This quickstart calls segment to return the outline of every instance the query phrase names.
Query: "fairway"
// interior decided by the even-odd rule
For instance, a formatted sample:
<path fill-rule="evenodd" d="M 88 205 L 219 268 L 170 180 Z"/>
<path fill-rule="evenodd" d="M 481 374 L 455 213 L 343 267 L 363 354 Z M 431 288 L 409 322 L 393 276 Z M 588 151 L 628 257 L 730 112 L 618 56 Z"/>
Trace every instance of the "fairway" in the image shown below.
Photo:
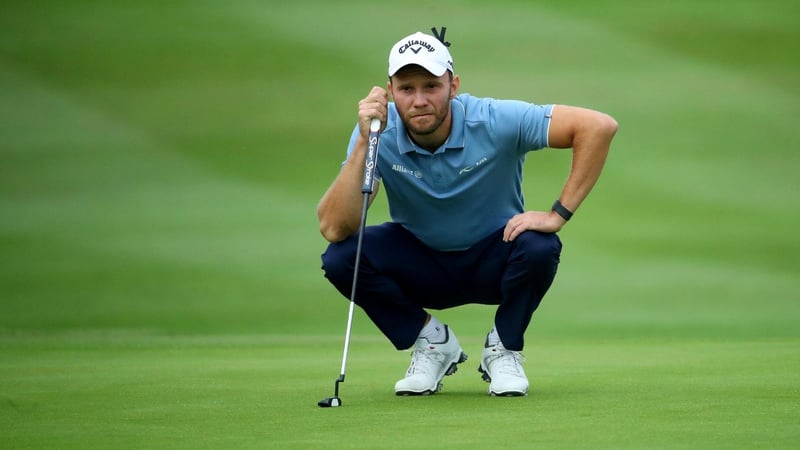
<path fill-rule="evenodd" d="M 0 449 L 99 448 L 475 448 L 618 449 L 795 448 L 800 440 L 800 242 L 800 140 L 796 131 L 800 97 L 800 5 L 796 1 L 550 2 L 511 1 L 380 4 L 365 1 L 91 2 L 3 2 L 0 14 Z M 526 335 L 525 366 L 533 388 L 525 398 L 490 398 L 476 368 L 494 310 L 477 304 L 436 314 L 456 332 L 469 358 L 436 395 L 416 398 L 396 397 L 392 388 L 408 366 L 409 352 L 397 352 L 359 309 L 356 313 L 341 408 L 319 409 L 316 401 L 331 395 L 339 373 L 348 304 L 322 276 L 319 257 L 326 245 L 318 230 L 315 205 L 337 172 L 356 118 L 357 103 L 374 85 L 385 86 L 387 49 L 401 36 L 445 25 L 462 91 L 479 96 L 584 106 L 609 113 L 621 124 L 602 178 L 560 236 L 564 244 L 559 273 Z M 570 166 L 569 151 L 546 150 L 528 154 L 523 192 L 529 209 L 547 209 L 558 196 Z M 383 193 L 370 209 L 369 224 L 389 220 Z"/>

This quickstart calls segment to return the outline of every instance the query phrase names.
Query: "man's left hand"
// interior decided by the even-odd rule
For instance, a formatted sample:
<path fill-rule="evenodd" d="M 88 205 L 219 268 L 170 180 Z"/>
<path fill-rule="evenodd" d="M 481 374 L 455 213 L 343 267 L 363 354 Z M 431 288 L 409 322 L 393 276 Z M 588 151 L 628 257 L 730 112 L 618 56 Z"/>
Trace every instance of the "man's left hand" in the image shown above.
<path fill-rule="evenodd" d="M 516 215 L 509 220 L 504 230 L 503 238 L 504 242 L 511 242 L 518 236 L 525 231 L 532 230 L 548 233 L 554 233 L 560 231 L 563 226 L 566 222 L 562 217 L 553 211 L 546 212 L 540 211 L 526 211 L 528 212 Z"/>

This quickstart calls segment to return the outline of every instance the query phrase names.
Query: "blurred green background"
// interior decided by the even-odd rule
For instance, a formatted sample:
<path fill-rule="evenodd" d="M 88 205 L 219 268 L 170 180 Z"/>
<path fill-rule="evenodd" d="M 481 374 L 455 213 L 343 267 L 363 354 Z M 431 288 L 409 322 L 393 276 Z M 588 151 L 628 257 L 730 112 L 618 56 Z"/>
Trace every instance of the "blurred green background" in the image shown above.
<path fill-rule="evenodd" d="M 800 242 L 798 110 L 800 106 L 800 5 L 795 1 L 524 1 L 352 2 L 235 0 L 230 2 L 182 1 L 5 1 L 0 7 L 0 431 L 11 447 L 258 447 L 305 448 L 311 444 L 368 448 L 412 446 L 388 431 L 383 441 L 344 441 L 384 408 L 400 408 L 405 416 L 387 418 L 399 432 L 417 424 L 418 411 L 410 403 L 396 404 L 390 389 L 407 365 L 407 355 L 393 351 L 359 310 L 355 322 L 351 373 L 369 385 L 344 384 L 357 399 L 343 422 L 309 409 L 330 390 L 339 368 L 347 304 L 321 276 L 319 256 L 326 244 L 317 231 L 315 204 L 338 171 L 355 120 L 357 103 L 373 85 L 385 86 L 387 49 L 403 35 L 445 25 L 463 91 L 474 95 L 583 106 L 610 113 L 621 124 L 605 172 L 591 196 L 561 235 L 565 245 L 559 275 L 528 333 L 529 370 L 535 390 L 511 427 L 526 430 L 532 414 L 542 423 L 590 403 L 582 394 L 550 409 L 536 402 L 537 372 L 565 383 L 553 392 L 582 388 L 582 368 L 600 363 L 604 380 L 625 374 L 636 388 L 619 414 L 642 407 L 655 417 L 664 411 L 633 394 L 658 391 L 659 377 L 675 369 L 661 402 L 686 393 L 687 376 L 711 376 L 684 401 L 726 385 L 724 406 L 700 398 L 697 415 L 664 414 L 676 423 L 674 430 L 602 412 L 611 392 L 596 391 L 589 415 L 605 432 L 590 423 L 535 430 L 539 434 L 504 440 L 502 445 L 526 447 L 540 435 L 550 447 L 575 448 L 575 435 L 595 436 L 586 447 L 696 447 L 698 443 L 788 448 L 797 438 L 800 357 Z M 525 195 L 529 209 L 546 209 L 558 195 L 569 168 L 569 151 L 546 150 L 530 154 L 525 169 Z M 493 313 L 488 307 L 471 306 L 437 314 L 456 329 L 475 360 Z M 482 423 L 508 423 L 502 407 L 463 403 L 456 410 L 492 410 Z M 449 414 L 452 406 L 444 392 L 423 403 L 427 414 Z M 138 404 L 138 427 L 121 429 L 117 408 Z M 370 209 L 369 223 L 389 220 L 383 196 Z M 438 437 L 438 446 L 457 443 L 460 421 Z M 734 397 L 756 388 L 758 403 Z M 160 381 L 146 396 L 134 386 Z M 178 386 L 193 386 L 186 396 L 171 397 Z M 287 394 L 256 406 L 246 400 Z M 474 382 L 463 389 L 482 393 L 486 386 Z M 204 376 L 189 383 L 182 375 L 199 371 Z M 497 444 L 476 434 L 469 443 Z M 676 437 L 700 424 L 690 439 Z M 215 399 L 197 410 L 198 398 Z M 76 431 L 81 422 L 99 425 Z M 237 401 L 229 404 L 234 381 Z"/>

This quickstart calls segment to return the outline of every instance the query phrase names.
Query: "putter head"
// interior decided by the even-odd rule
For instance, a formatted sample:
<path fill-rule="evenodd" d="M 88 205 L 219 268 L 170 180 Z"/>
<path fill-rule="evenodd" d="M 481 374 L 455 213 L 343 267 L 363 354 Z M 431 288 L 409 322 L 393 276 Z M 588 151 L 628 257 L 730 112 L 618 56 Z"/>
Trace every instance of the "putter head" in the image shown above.
<path fill-rule="evenodd" d="M 319 407 L 337 407 L 341 406 L 341 399 L 337 396 L 333 396 L 335 397 L 329 397 L 319 401 L 318 404 Z"/>

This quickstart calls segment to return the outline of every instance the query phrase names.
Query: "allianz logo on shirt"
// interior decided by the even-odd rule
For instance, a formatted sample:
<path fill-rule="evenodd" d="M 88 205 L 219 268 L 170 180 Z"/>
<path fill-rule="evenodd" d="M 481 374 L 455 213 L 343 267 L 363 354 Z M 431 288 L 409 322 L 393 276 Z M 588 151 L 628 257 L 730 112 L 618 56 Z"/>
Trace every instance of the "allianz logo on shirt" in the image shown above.
<path fill-rule="evenodd" d="M 415 176 L 417 178 L 422 178 L 422 172 L 418 170 L 414 171 L 411 170 L 399 164 L 393 164 L 391 169 L 397 172 L 403 173 Z"/>

